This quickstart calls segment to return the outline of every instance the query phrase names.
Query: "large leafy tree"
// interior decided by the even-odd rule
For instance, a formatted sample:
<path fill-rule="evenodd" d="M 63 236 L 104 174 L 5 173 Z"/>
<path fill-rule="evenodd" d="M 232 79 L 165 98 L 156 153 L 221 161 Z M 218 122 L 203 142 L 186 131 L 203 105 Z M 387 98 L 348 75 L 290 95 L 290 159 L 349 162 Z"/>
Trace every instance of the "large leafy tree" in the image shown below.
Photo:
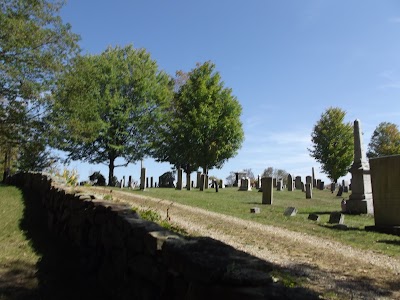
<path fill-rule="evenodd" d="M 387 122 L 382 122 L 377 126 L 372 135 L 368 148 L 367 156 L 368 158 L 390 155 L 400 154 L 400 133 L 397 125 L 393 123 Z"/>
<path fill-rule="evenodd" d="M 243 131 L 240 119 L 241 107 L 236 97 L 232 95 L 232 90 L 224 86 L 219 73 L 215 71 L 215 65 L 209 61 L 198 65 L 188 73 L 179 73 L 178 84 L 174 99 L 166 115 L 167 120 L 164 125 L 162 134 L 155 143 L 154 155 L 158 160 L 169 162 L 177 167 L 183 167 L 187 173 L 202 167 L 205 174 L 214 167 L 219 168 L 230 158 L 236 154 L 243 140 Z"/>
<path fill-rule="evenodd" d="M 53 85 L 56 74 L 62 71 L 64 66 L 79 50 L 77 44 L 79 37 L 71 32 L 70 24 L 64 24 L 59 15 L 63 2 L 59 1 L 33 0 L 2 0 L 0 4 L 0 132 L 1 147 L 5 156 L 4 160 L 9 161 L 9 153 L 20 150 L 22 145 L 26 146 L 32 141 L 31 136 L 41 128 L 37 125 L 46 109 L 42 106 L 45 102 L 47 93 Z M 37 145 L 38 139 L 33 139 Z M 9 162 L 4 168 L 9 168 Z"/>
<path fill-rule="evenodd" d="M 150 145 L 149 138 L 154 135 L 160 125 L 159 121 L 166 104 L 172 98 L 172 90 L 171 79 L 163 72 L 159 71 L 156 63 L 144 49 L 136 49 L 131 46 L 110 48 L 99 55 L 78 56 L 66 71 L 59 79 L 53 109 L 52 121 L 56 139 L 54 145 L 61 150 L 67 151 L 69 160 L 82 160 L 91 163 L 102 163 L 108 165 L 109 169 L 108 179 L 111 186 L 114 175 L 114 167 L 125 166 L 130 163 L 142 159 L 149 153 Z M 123 163 L 119 165 L 114 164 L 117 158 L 123 158 Z"/>
<path fill-rule="evenodd" d="M 346 112 L 339 108 L 330 107 L 322 114 L 320 119 L 314 127 L 311 136 L 313 145 L 313 149 L 309 149 L 310 155 L 320 163 L 323 171 L 335 184 L 340 177 L 346 175 L 353 160 L 354 152 L 353 127 L 351 123 L 345 123 L 344 120 Z"/>

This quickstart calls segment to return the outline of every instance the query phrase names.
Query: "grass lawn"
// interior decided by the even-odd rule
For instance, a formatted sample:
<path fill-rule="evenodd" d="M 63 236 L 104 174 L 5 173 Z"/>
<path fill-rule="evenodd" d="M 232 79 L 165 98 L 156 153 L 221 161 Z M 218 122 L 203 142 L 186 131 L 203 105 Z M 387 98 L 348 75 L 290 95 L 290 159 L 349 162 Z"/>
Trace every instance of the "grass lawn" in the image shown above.
<path fill-rule="evenodd" d="M 15 187 L 0 185 L 0 299 L 12 299 L 10 295 L 17 296 L 17 295 L 27 297 L 33 290 L 37 288 L 38 282 L 35 276 L 36 269 L 35 265 L 42 256 L 36 253 L 26 235 L 26 231 L 21 229 L 21 222 L 23 218 L 24 212 L 23 196 L 20 190 Z"/>
<path fill-rule="evenodd" d="M 274 198 L 273 205 L 261 205 L 262 194 L 255 189 L 249 192 L 240 191 L 236 188 L 219 189 L 217 194 L 213 188 L 200 192 L 197 188 L 190 191 L 164 188 L 153 188 L 145 191 L 135 190 L 131 192 L 193 206 L 265 224 L 272 225 L 331 239 L 362 249 L 368 249 L 400 258 L 400 237 L 392 235 L 364 231 L 364 226 L 374 225 L 373 216 L 361 215 L 345 215 L 344 223 L 349 227 L 346 231 L 333 228 L 332 224 L 328 224 L 330 213 L 341 210 L 340 202 L 344 197 L 348 198 L 349 194 L 344 193 L 342 197 L 337 197 L 336 193 L 332 194 L 329 190 L 313 190 L 313 199 L 305 199 L 305 193 L 298 190 L 292 192 L 286 191 L 274 191 Z M 283 215 L 284 210 L 291 206 L 296 207 L 298 211 L 297 215 L 293 217 L 287 217 Z M 308 214 L 313 213 L 320 215 L 320 221 L 318 222 L 308 220 Z M 261 214 L 250 214 L 250 208 L 256 206 L 261 208 Z"/>

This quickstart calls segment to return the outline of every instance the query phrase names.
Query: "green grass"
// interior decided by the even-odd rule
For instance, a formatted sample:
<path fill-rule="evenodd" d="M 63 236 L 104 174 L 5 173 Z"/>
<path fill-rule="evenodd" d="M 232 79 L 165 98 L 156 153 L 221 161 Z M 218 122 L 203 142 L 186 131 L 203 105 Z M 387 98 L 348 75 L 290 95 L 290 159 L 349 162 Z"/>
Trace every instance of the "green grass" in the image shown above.
<path fill-rule="evenodd" d="M 239 191 L 235 188 L 220 189 L 217 194 L 213 188 L 201 192 L 195 188 L 191 191 L 184 190 L 180 191 L 166 188 L 158 188 L 156 189 L 148 189 L 144 192 L 139 190 L 135 190 L 131 192 L 157 198 L 164 199 L 213 211 L 269 225 L 277 226 L 326 238 L 362 249 L 367 249 L 392 256 L 400 257 L 400 237 L 392 235 L 364 231 L 365 226 L 374 225 L 373 216 L 363 215 L 345 215 L 344 223 L 349 227 L 347 231 L 334 229 L 332 225 L 327 223 L 331 212 L 342 210 L 339 202 L 350 194 L 343 194 L 343 197 L 338 197 L 327 190 L 313 190 L 313 199 L 306 199 L 304 193 L 297 190 L 292 192 L 284 191 L 274 191 L 274 198 L 273 205 L 261 205 L 262 194 L 254 189 L 250 192 Z M 295 206 L 299 212 L 293 217 L 284 217 L 283 212 L 288 206 Z M 320 215 L 320 222 L 308 221 L 308 216 L 311 212 Z M 256 206 L 261 208 L 261 214 L 250 214 L 250 208 Z"/>
<path fill-rule="evenodd" d="M 15 289 L 24 290 L 24 293 L 37 287 L 37 281 L 34 275 L 36 271 L 35 265 L 41 257 L 34 250 L 30 242 L 26 237 L 26 232 L 19 227 L 24 214 L 24 210 L 23 197 L 21 191 L 14 187 L 8 186 L 0 185 L 0 274 L 0 278 L 3 278 L 2 288 L 0 290 L 0 299 L 9 299 L 2 293 L 11 289 Z"/>

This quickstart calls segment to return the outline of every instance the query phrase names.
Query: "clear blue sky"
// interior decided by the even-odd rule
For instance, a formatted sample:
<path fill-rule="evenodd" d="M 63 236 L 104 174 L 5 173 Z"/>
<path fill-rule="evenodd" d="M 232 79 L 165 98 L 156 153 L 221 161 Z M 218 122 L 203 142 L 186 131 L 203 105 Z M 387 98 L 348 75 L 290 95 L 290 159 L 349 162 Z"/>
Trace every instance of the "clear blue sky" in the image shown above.
<path fill-rule="evenodd" d="M 351 1 L 339 0 L 284 0 L 280 1 L 260 0 L 191 0 L 109 0 L 68 0 L 61 13 L 63 20 L 71 24 L 74 32 L 80 34 L 82 39 L 80 43 L 84 54 L 99 54 L 109 46 L 133 44 L 137 48 L 145 48 L 158 63 L 159 68 L 174 76 L 176 70 L 188 71 L 195 67 L 196 62 L 213 61 L 227 88 L 231 88 L 243 107 L 242 120 L 245 136 L 245 140 L 237 156 L 233 157 L 219 170 L 211 170 L 209 174 L 225 179 L 230 172 L 250 168 L 257 175 L 270 166 L 283 169 L 296 176 L 311 175 L 311 168 L 315 167 L 316 177 L 326 180 L 326 176 L 320 172 L 320 165 L 310 157 L 307 148 L 311 147 L 311 131 L 323 112 L 330 106 L 340 107 L 347 112 L 346 121 L 361 120 L 365 149 L 373 131 L 379 123 L 385 121 L 400 124 L 400 1 L 355 0 Z M 74 162 L 70 166 L 78 169 L 81 180 L 87 179 L 90 172 L 101 171 L 106 177 L 109 171 L 105 165 L 96 166 Z M 156 178 L 164 172 L 170 170 L 170 164 L 159 164 L 147 158 L 144 162 L 148 175 Z M 140 176 L 140 162 L 125 168 L 117 168 L 115 172 L 117 177 L 132 175 L 137 181 Z"/>

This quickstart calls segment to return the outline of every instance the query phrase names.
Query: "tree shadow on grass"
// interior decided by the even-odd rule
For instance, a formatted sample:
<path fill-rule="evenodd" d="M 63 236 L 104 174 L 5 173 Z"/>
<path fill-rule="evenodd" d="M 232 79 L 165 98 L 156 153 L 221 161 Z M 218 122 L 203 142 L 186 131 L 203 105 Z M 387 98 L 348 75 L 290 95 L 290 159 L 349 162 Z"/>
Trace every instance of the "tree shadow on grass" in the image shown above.
<path fill-rule="evenodd" d="M 12 263 L 8 266 L 5 275 L 1 276 L 0 285 L 0 299 L 14 300 L 37 299 L 106 299 L 104 289 L 98 285 L 94 276 L 83 269 L 80 259 L 80 255 L 79 248 L 72 246 L 65 241 L 53 236 L 48 229 L 47 224 L 47 216 L 46 212 L 38 200 L 28 193 L 23 192 L 23 201 L 25 206 L 23 217 L 20 221 L 20 229 L 24 231 L 27 239 L 34 250 L 41 258 L 35 266 L 23 266 L 17 261 Z M 36 282 L 29 287 L 29 284 L 21 284 L 21 279 L 30 275 L 36 278 Z"/>
<path fill-rule="evenodd" d="M 304 264 L 303 264 L 294 264 L 289 267 L 291 268 L 282 268 L 281 271 L 285 273 L 291 273 L 291 276 L 295 276 L 298 282 L 302 282 L 306 285 L 309 282 L 317 282 L 328 275 L 331 278 L 330 285 L 325 287 L 324 296 L 329 297 L 335 295 L 332 299 L 375 299 L 383 297 L 386 299 L 392 299 L 394 292 L 400 292 L 400 284 L 395 276 L 392 281 L 381 282 L 379 286 L 372 278 L 364 276 L 343 276 L 343 274 L 338 272 L 329 271 L 329 274 L 314 265 Z"/>
<path fill-rule="evenodd" d="M 382 243 L 398 246 L 400 246 L 400 240 L 377 240 L 378 243 Z"/>

